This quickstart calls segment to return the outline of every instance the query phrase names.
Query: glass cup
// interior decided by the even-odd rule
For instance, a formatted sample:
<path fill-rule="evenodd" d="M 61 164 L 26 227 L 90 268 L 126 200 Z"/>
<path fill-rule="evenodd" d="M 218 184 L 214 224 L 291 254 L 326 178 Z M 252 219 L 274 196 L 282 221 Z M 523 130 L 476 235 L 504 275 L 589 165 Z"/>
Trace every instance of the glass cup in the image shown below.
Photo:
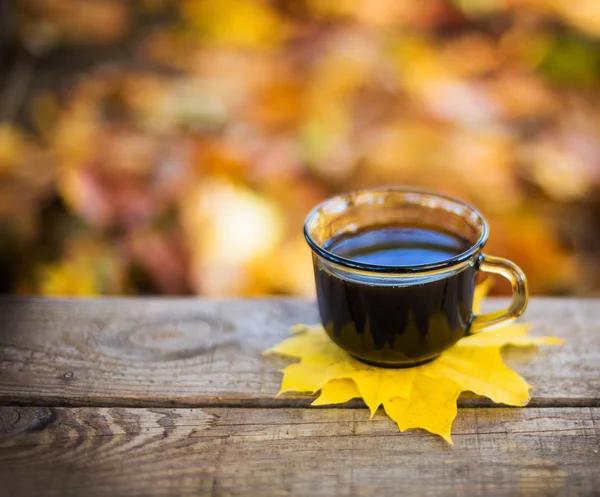
<path fill-rule="evenodd" d="M 446 196 L 428 192 L 390 188 L 388 189 L 358 191 L 334 197 L 318 205 L 307 217 L 304 228 L 305 237 L 312 250 L 318 303 L 322 324 L 332 341 L 358 359 L 369 364 L 387 367 L 406 367 L 419 365 L 430 361 L 465 336 L 488 330 L 516 319 L 526 309 L 528 298 L 526 278 L 522 270 L 511 261 L 486 255 L 482 251 L 488 237 L 488 223 L 476 209 L 458 200 Z M 366 229 L 385 226 L 428 226 L 459 237 L 466 242 L 466 249 L 461 253 L 436 263 L 390 266 L 360 262 L 336 254 L 328 249 L 331 240 Z M 475 316 L 472 309 L 477 275 L 479 271 L 502 275 L 512 283 L 513 300 L 507 309 Z"/>

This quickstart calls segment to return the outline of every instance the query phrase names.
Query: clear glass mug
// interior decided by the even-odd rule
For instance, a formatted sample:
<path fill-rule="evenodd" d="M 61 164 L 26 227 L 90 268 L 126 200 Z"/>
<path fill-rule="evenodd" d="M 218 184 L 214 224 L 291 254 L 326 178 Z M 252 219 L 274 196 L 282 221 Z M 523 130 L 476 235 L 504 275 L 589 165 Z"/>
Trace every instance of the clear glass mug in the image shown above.
<path fill-rule="evenodd" d="M 482 252 L 488 237 L 488 223 L 476 209 L 458 200 L 434 193 L 391 188 L 390 189 L 358 191 L 334 197 L 317 206 L 307 217 L 304 228 L 305 237 L 312 250 L 318 303 L 322 324 L 333 341 L 356 358 L 373 365 L 391 367 L 410 367 L 430 361 L 465 336 L 487 330 L 514 320 L 525 311 L 528 299 L 527 281 L 523 271 L 511 261 L 486 255 Z M 381 225 L 431 226 L 459 236 L 468 242 L 468 248 L 460 254 L 437 263 L 400 266 L 385 266 L 358 262 L 340 256 L 328 250 L 328 243 L 336 237 Z M 473 314 L 472 307 L 477 274 L 481 271 L 501 275 L 511 282 L 514 298 L 507 309 L 482 315 Z"/>

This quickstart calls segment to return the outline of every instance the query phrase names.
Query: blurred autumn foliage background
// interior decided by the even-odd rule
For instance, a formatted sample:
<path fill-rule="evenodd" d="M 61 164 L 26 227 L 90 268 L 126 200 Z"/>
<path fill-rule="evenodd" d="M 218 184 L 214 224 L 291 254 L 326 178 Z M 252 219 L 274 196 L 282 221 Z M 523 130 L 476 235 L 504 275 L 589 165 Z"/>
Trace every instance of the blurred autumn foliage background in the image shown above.
<path fill-rule="evenodd" d="M 0 5 L 0 291 L 5 292 L 68 295 L 164 293 L 168 294 L 239 295 L 274 294 L 313 295 L 311 260 L 300 231 L 305 215 L 313 205 L 332 194 L 357 188 L 397 184 L 418 186 L 458 196 L 478 206 L 491 222 L 488 252 L 516 260 L 528 273 L 533 294 L 600 294 L 600 2 L 596 0 L 71 0 L 4 0 Z"/>

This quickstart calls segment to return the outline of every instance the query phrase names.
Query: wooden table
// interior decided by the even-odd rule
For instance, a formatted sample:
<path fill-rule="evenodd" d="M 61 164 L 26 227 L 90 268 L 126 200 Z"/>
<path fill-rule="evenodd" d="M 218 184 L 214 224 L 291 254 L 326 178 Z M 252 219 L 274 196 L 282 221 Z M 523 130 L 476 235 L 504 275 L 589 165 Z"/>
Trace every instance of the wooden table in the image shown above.
<path fill-rule="evenodd" d="M 563 347 L 507 351 L 507 361 L 536 386 L 527 409 L 496 407 L 482 397 L 462 396 L 453 432 L 454 448 L 438 437 L 415 429 L 401 434 L 383 412 L 370 421 L 368 411 L 358 403 L 342 408 L 309 408 L 311 396 L 276 396 L 285 359 L 261 357 L 261 351 L 286 337 L 291 324 L 318 321 L 314 303 L 291 299 L 222 300 L 184 299 L 137 299 L 57 300 L 37 298 L 0 300 L 0 496 L 140 495 L 296 495 L 307 496 L 440 495 L 600 495 L 600 300 L 533 300 L 526 318 L 535 323 L 534 334 L 552 334 L 569 340 Z"/>

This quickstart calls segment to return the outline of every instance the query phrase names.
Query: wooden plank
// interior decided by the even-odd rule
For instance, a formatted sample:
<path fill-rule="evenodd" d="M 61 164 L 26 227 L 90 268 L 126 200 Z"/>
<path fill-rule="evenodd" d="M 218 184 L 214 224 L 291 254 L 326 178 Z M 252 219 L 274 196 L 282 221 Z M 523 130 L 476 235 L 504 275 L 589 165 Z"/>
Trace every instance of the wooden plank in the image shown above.
<path fill-rule="evenodd" d="M 0 494 L 5 496 L 134 495 L 279 495 L 322 496 L 345 495 L 361 496 L 384 495 L 482 495 L 592 495 L 600 486 L 600 408 L 462 409 L 455 423 L 453 448 L 440 438 L 420 431 L 398 432 L 392 421 L 380 413 L 370 422 L 368 411 L 352 409 L 232 409 L 28 408 L 0 407 Z"/>
<path fill-rule="evenodd" d="M 297 322 L 317 323 L 317 312 L 314 303 L 292 299 L 216 300 L 200 299 L 120 299 L 58 300 L 34 298 L 0 300 L 0 404 L 95 406 L 165 407 L 188 406 L 309 406 L 311 396 L 274 398 L 281 380 L 279 369 L 289 362 L 281 358 L 262 358 L 260 352 L 288 336 L 288 328 Z M 543 347 L 538 352 L 514 350 L 508 354 L 509 362 L 534 385 L 532 406 L 600 406 L 600 301 L 535 299 L 525 318 L 534 323 L 534 334 L 550 334 L 566 338 L 569 343 L 560 347 Z M 490 405 L 486 399 L 461 398 L 461 406 Z"/>

